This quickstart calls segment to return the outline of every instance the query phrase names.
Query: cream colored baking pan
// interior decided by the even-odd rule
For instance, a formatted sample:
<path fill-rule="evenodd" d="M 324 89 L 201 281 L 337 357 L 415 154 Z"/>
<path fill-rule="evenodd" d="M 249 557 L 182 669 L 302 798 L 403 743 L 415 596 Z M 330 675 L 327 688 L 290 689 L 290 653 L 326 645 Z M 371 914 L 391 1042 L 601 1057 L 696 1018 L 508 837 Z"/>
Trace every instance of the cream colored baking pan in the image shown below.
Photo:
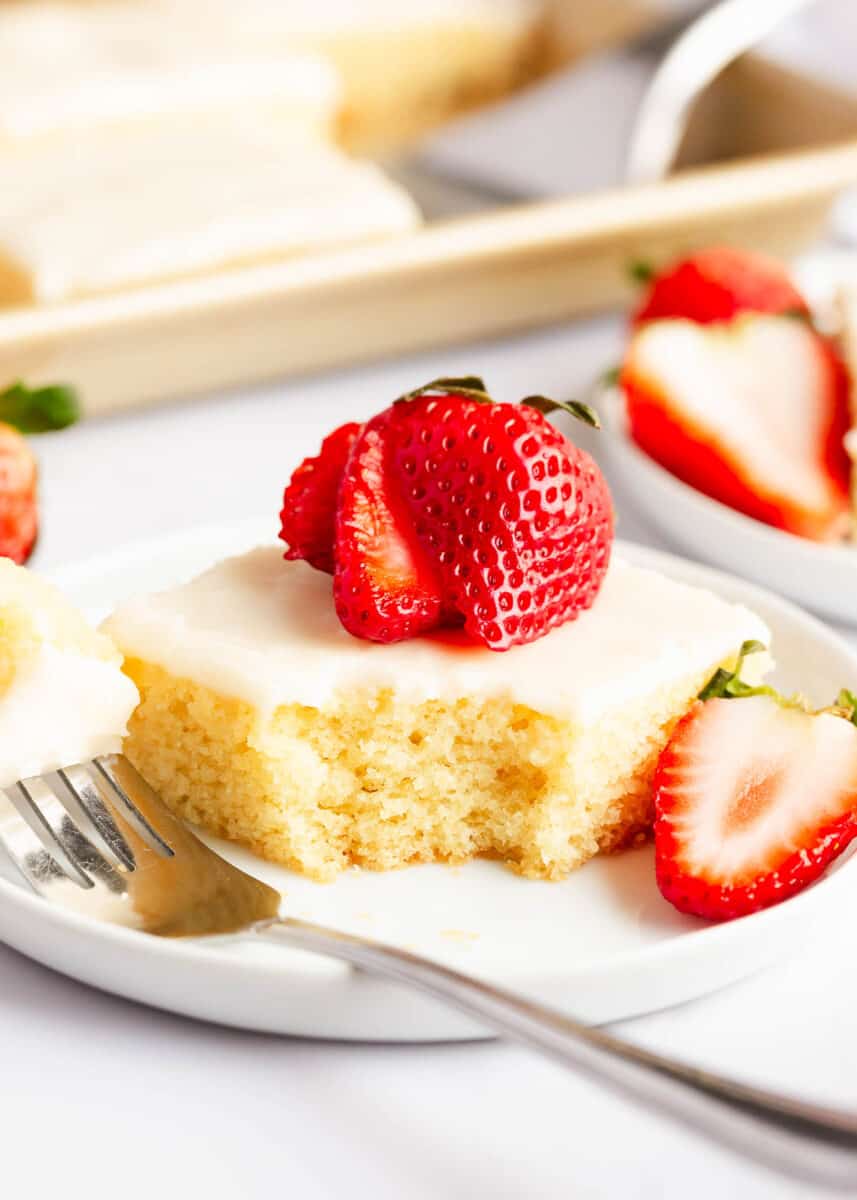
<path fill-rule="evenodd" d="M 724 239 L 784 254 L 793 253 L 819 234 L 835 194 L 857 180 L 857 101 L 764 61 L 748 59 L 732 68 L 701 102 L 685 146 L 682 171 L 663 184 L 505 208 L 428 225 L 413 234 L 337 252 L 227 272 L 54 307 L 8 311 L 0 319 L 0 379 L 65 380 L 76 384 L 90 414 L 253 382 L 559 320 L 624 302 L 629 292 L 628 263 L 638 257 L 660 258 L 692 244 Z"/>

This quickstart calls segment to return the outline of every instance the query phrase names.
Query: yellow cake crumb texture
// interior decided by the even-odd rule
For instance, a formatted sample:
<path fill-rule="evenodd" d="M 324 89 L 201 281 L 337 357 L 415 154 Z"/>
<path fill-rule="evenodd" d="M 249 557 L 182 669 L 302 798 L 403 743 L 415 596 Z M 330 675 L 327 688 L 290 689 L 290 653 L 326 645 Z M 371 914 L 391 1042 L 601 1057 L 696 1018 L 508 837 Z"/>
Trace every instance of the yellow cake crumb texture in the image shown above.
<path fill-rule="evenodd" d="M 126 754 L 178 814 L 216 834 L 241 843 L 262 856 L 323 881 L 352 865 L 381 871 L 428 860 L 459 863 L 478 855 L 498 858 L 520 874 L 538 879 L 560 879 L 597 853 L 616 849 L 647 830 L 651 822 L 651 779 L 659 752 L 710 674 L 709 670 L 675 681 L 628 709 L 618 710 L 587 728 L 504 699 L 469 698 L 404 702 L 389 689 L 349 692 L 322 709 L 286 703 L 267 715 L 243 700 L 227 697 L 187 679 L 175 678 L 161 666 L 131 658 L 124 667 L 141 692 L 141 703 L 130 723 Z"/>

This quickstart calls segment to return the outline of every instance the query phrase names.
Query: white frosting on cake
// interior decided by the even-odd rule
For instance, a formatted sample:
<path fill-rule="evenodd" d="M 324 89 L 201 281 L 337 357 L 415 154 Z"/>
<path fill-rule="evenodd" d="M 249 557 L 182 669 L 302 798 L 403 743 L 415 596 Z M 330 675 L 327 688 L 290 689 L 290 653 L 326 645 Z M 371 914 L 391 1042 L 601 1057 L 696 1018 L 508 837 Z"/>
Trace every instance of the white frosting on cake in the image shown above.
<path fill-rule="evenodd" d="M 735 654 L 743 641 L 752 638 L 768 643 L 770 634 L 762 621 L 747 609 L 727 603 L 713 594 L 614 559 L 594 608 L 535 642 L 500 653 L 440 635 L 384 646 L 350 636 L 339 623 L 333 606 L 331 578 L 301 562 L 285 563 L 281 547 L 265 547 L 223 562 L 182 587 L 131 601 L 110 618 L 105 628 L 126 655 L 139 658 L 226 695 L 246 700 L 266 713 L 287 702 L 322 708 L 341 692 L 390 688 L 406 700 L 508 697 L 535 710 L 592 724 L 605 712 L 714 667 Z"/>
<path fill-rule="evenodd" d="M 0 700 L 0 789 L 18 780 L 91 759 L 97 755 L 119 751 L 129 718 L 138 701 L 137 689 L 116 664 L 44 643 L 32 663 L 18 674 Z"/>
<path fill-rule="evenodd" d="M 305 0 L 246 0 L 239 6 L 232 0 L 153 0 L 156 10 L 173 15 L 179 21 L 192 20 L 204 11 L 206 19 L 236 30 L 243 36 L 264 34 L 286 37 L 316 37 L 367 31 L 376 32 L 418 30 L 440 25 L 506 30 L 526 27 L 549 7 L 545 0 L 421 0 L 409 3 L 398 0 L 324 0 L 320 3 L 309 3 Z"/>
<path fill-rule="evenodd" d="M 275 106 L 280 119 L 322 133 L 330 131 L 341 101 L 341 87 L 336 70 L 321 58 L 290 53 L 287 48 L 242 51 L 218 24 L 197 14 L 195 25 L 179 26 L 158 8 L 121 3 L 73 6 L 50 4 L 0 6 L 0 137 L 17 138 L 145 118 L 168 117 L 183 113 Z"/>
<path fill-rule="evenodd" d="M 99 129 L 69 139 L 26 139 L 0 156 L 0 303 L 29 299 L 54 301 L 247 262 L 256 262 L 411 229 L 420 217 L 411 199 L 372 164 L 355 161 L 333 147 L 307 137 L 288 138 L 276 118 L 246 120 L 221 116 L 204 119 L 192 116 L 131 126 L 121 130 Z"/>

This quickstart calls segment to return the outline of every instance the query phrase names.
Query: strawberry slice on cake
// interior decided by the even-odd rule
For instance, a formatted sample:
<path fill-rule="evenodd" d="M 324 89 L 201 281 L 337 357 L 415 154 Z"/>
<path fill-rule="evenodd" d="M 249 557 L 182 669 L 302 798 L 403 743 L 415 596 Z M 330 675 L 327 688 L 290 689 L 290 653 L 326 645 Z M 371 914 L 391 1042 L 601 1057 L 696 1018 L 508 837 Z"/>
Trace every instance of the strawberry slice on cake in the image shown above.
<path fill-rule="evenodd" d="M 303 460 L 286 488 L 280 526 L 288 560 L 304 558 L 319 569 L 333 572 L 337 612 L 344 627 L 355 636 L 391 643 L 437 627 L 463 625 L 467 635 L 497 651 L 532 641 L 591 607 L 606 572 L 613 538 L 613 509 L 606 482 L 596 463 L 545 418 L 560 409 L 589 424 L 598 423 L 588 406 L 529 396 L 519 404 L 495 403 L 479 377 L 437 379 L 404 395 L 365 425 L 345 424 L 325 439 L 319 455 Z"/>

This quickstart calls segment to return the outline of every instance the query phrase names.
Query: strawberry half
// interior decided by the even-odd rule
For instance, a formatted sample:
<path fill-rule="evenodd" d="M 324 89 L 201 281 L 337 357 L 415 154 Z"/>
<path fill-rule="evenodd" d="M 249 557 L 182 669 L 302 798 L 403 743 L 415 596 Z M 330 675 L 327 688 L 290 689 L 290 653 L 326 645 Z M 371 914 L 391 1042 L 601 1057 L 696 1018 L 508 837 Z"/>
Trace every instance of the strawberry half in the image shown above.
<path fill-rule="evenodd" d="M 613 536 L 613 508 L 606 482 L 594 461 L 546 420 L 536 403 L 551 411 L 553 402 L 530 398 L 521 404 L 494 403 L 476 387 L 464 394 L 442 391 L 416 394 L 395 405 L 392 411 L 390 460 L 418 539 L 439 570 L 446 609 L 458 614 L 468 635 L 497 651 L 534 640 L 592 606 L 608 566 Z"/>
<path fill-rule="evenodd" d="M 849 424 L 848 375 L 832 346 L 805 323 L 786 318 L 748 315 L 727 324 L 700 326 L 687 321 L 659 321 L 639 329 L 632 338 L 620 376 L 633 440 L 649 455 L 677 477 L 706 494 L 753 518 L 805 537 L 824 541 L 841 536 L 849 524 L 849 461 L 843 442 Z"/>
<path fill-rule="evenodd" d="M 334 601 L 341 624 L 354 636 L 382 642 L 392 642 L 412 637 L 440 625 L 443 598 L 435 568 L 416 537 L 397 480 L 391 469 L 390 436 L 392 409 L 369 421 L 357 438 L 339 486 L 334 545 Z"/>
<path fill-rule="evenodd" d="M 808 304 L 779 263 L 763 255 L 727 246 L 714 246 L 700 251 L 673 264 L 653 278 L 633 319 L 635 325 L 654 320 L 684 318 L 700 323 L 726 321 L 743 312 L 810 316 Z"/>
<path fill-rule="evenodd" d="M 0 423 L 0 556 L 10 558 L 17 564 L 24 564 L 31 555 L 38 534 L 38 518 L 36 492 L 37 486 L 37 468 L 35 459 L 25 439 L 9 425 Z"/>
<path fill-rule="evenodd" d="M 746 915 L 784 900 L 814 881 L 857 834 L 857 727 L 852 723 L 854 698 L 847 693 L 848 707 L 813 713 L 765 688 L 734 687 L 734 677 L 720 672 L 715 679 L 727 679 L 716 698 L 698 701 L 676 728 L 659 761 L 654 779 L 656 878 L 663 896 L 681 911 L 714 920 L 725 920 Z"/>
<path fill-rule="evenodd" d="M 332 574 L 334 570 L 333 548 L 338 492 L 346 463 L 361 427 L 357 422 L 351 422 L 341 426 L 323 440 L 319 455 L 306 458 L 294 472 L 284 492 L 280 538 L 287 543 L 286 560 L 304 559 L 317 569 Z"/>

